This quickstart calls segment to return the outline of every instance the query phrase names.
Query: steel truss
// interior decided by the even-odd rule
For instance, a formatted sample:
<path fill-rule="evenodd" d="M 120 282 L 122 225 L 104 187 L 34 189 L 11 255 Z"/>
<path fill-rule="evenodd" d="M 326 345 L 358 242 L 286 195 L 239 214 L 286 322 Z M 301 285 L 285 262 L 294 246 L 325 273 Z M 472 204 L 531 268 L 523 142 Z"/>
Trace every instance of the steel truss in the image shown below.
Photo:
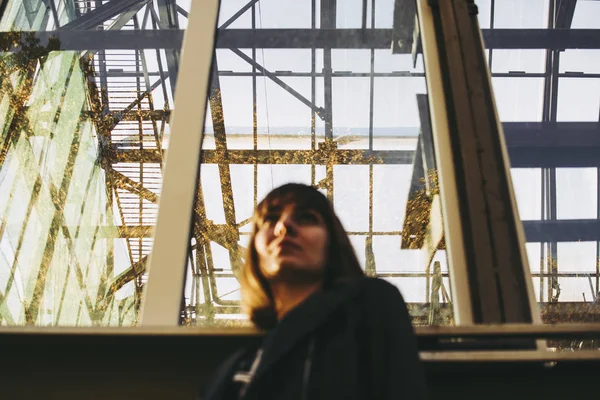
<path fill-rule="evenodd" d="M 219 71 L 215 56 L 209 101 L 216 149 L 203 151 L 203 163 L 218 165 L 226 224 L 219 225 L 207 220 L 202 189 L 198 184 L 189 260 L 194 290 L 182 315 L 188 323 L 212 323 L 217 313 L 238 313 L 237 304 L 223 299 L 217 289 L 216 278 L 234 276 L 242 262 L 242 249 L 238 244 L 244 222 L 238 224 L 233 199 L 230 164 L 254 165 L 254 204 L 257 200 L 257 167 L 266 164 L 311 164 L 313 185 L 326 189 L 329 197 L 333 199 L 333 166 L 352 164 L 369 166 L 369 230 L 350 234 L 366 236 L 367 273 L 377 275 L 371 239 L 379 233 L 373 230 L 373 166 L 380 164 L 413 164 L 426 178 L 435 167 L 426 131 L 426 112 L 421 113 L 422 132 L 417 152 L 375 150 L 373 146 L 373 90 L 375 77 L 424 77 L 423 73 L 400 71 L 381 73 L 374 70 L 374 54 L 377 49 L 388 49 L 398 35 L 413 34 L 393 29 L 375 29 L 375 1 L 371 1 L 371 21 L 367 21 L 366 0 L 363 7 L 362 29 L 336 29 L 336 0 L 322 0 L 320 10 L 312 0 L 311 29 L 257 29 L 257 0 L 251 0 L 219 28 L 215 48 L 230 50 L 251 67 L 251 72 Z M 135 282 L 138 301 L 144 284 L 147 260 L 152 248 L 152 232 L 156 217 L 164 157 L 162 139 L 169 122 L 183 36 L 179 21 L 188 14 L 172 0 L 139 0 L 83 1 L 66 1 L 70 22 L 59 27 L 56 8 L 51 0 L 43 9 L 45 21 L 55 21 L 54 31 L 32 33 L 42 46 L 57 45 L 59 50 L 79 50 L 87 61 L 91 112 L 85 116 L 95 123 L 99 138 L 99 160 L 107 176 L 107 190 L 118 211 L 121 224 L 119 236 L 126 239 L 131 266 L 121 274 L 106 281 L 107 294 L 95 312 L 105 312 L 117 291 L 129 282 Z M 599 30 L 569 30 L 576 1 L 561 1 L 558 8 L 551 10 L 548 29 L 482 30 L 487 49 L 548 49 L 546 72 L 537 74 L 520 72 L 494 73 L 493 77 L 541 77 L 545 78 L 544 117 L 542 123 L 504 123 L 506 141 L 513 167 L 543 168 L 544 221 L 525 221 L 524 226 L 528 241 L 540 242 L 548 260 L 556 259 L 556 242 L 561 241 L 593 240 L 600 244 L 599 221 L 556 221 L 556 167 L 600 167 L 600 126 L 596 123 L 563 123 L 556 120 L 558 78 L 573 76 L 573 73 L 559 73 L 560 51 L 571 48 L 599 48 Z M 259 150 L 257 143 L 257 80 L 264 76 L 311 109 L 311 150 Z M 368 150 L 341 150 L 333 138 L 332 80 L 337 77 L 369 77 L 370 83 Z M 227 76 L 249 76 L 252 80 L 254 120 L 252 149 L 244 150 L 228 147 L 219 78 Z M 311 72 L 271 71 L 257 61 L 256 50 L 266 48 L 303 48 L 311 50 Z M 369 72 L 333 71 L 330 52 L 337 47 L 370 49 L 371 67 Z M 213 261 L 210 242 L 216 242 L 228 250 L 233 273 L 221 273 Z M 311 77 L 311 95 L 308 99 L 283 81 L 283 77 Z M 550 278 L 548 289 L 550 298 L 555 299 L 559 270 L 548 261 L 543 266 L 539 278 Z M 1 51 L 16 52 L 20 47 L 12 45 L 15 33 L 0 32 Z M 252 29 L 230 29 L 229 25 L 246 13 L 252 14 Z M 146 53 L 140 49 L 152 49 L 157 55 L 159 73 L 148 71 Z M 316 105 L 316 78 L 324 81 L 324 107 Z M 325 123 L 325 142 L 318 143 L 316 129 L 317 117 Z M 154 109 L 154 94 L 158 88 L 166 101 L 165 109 Z M 427 187 L 419 186 L 421 177 L 415 174 L 412 194 L 436 185 L 427 181 Z M 324 69 L 316 71 L 316 49 L 323 50 Z M 326 166 L 326 178 L 317 182 L 315 168 L 320 165 Z M 30 305 L 30 317 L 34 321 L 39 303 Z M 41 271 L 36 290 L 43 288 L 44 276 Z M 429 313 L 413 313 L 425 323 Z M 112 57 L 110 50 L 124 50 L 118 58 Z M 599 74 L 577 74 L 581 78 L 597 78 Z M 65 226 L 58 211 L 55 226 Z M 599 285 L 599 272 L 594 275 L 596 292 Z M 23 31 L 17 34 L 23 38 L 31 36 Z M 239 49 L 251 49 L 251 57 Z M 320 13 L 321 28 L 315 26 Z M 427 305 L 410 305 L 423 310 Z M 398 273 L 397 278 L 413 275 Z"/>

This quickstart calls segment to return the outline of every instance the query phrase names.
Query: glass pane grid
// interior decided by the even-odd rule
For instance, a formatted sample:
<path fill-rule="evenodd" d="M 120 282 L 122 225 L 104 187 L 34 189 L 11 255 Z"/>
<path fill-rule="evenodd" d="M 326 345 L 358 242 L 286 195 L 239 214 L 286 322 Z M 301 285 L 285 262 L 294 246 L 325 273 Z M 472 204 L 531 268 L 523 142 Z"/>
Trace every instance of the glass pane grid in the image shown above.
<path fill-rule="evenodd" d="M 576 43 L 557 46 L 551 41 L 540 37 L 540 42 L 529 48 L 489 48 L 489 61 L 497 106 L 504 130 L 512 167 L 512 177 L 519 210 L 527 240 L 527 250 L 536 299 L 539 303 L 542 320 L 546 323 L 571 322 L 595 322 L 598 312 L 595 306 L 600 299 L 599 291 L 600 223 L 598 167 L 594 137 L 598 135 L 600 96 L 596 58 L 600 44 L 579 49 Z M 565 30 L 598 29 L 599 3 L 578 1 L 571 19 L 564 9 L 546 0 L 526 2 L 508 1 L 497 2 L 478 0 L 480 24 L 484 29 L 520 28 L 524 38 L 528 33 L 527 29 L 560 29 Z M 579 346 L 564 343 L 556 346 L 571 348 Z"/>
<path fill-rule="evenodd" d="M 422 56 L 414 64 L 410 56 L 376 48 L 356 49 L 311 47 L 312 43 L 294 44 L 308 39 L 290 37 L 289 48 L 268 49 L 270 38 L 250 49 L 216 51 L 217 79 L 213 79 L 207 115 L 194 224 L 197 228 L 192 234 L 181 324 L 200 326 L 236 326 L 248 324 L 241 312 L 239 286 L 236 275 L 245 261 L 254 206 L 273 188 L 291 181 L 316 186 L 332 201 L 366 274 L 386 279 L 400 288 L 408 304 L 414 324 L 453 324 L 449 274 L 443 242 L 438 238 L 435 247 L 427 249 L 422 243 L 429 217 L 430 203 L 437 193 L 430 183 L 436 167 L 431 164 L 428 176 L 412 167 L 421 133 L 421 118 L 429 118 L 418 105 L 417 96 L 427 95 Z M 292 34 L 297 27 L 348 28 L 361 23 L 362 2 L 337 2 L 336 21 L 324 21 L 321 2 L 312 10 L 309 2 L 298 2 L 298 14 L 288 13 L 275 21 L 277 4 L 267 1 L 252 8 L 229 26 L 257 30 L 276 27 Z M 394 1 L 386 0 L 368 4 L 367 28 L 391 28 Z M 234 5 L 221 4 L 221 24 L 236 13 Z M 406 235 L 406 228 L 413 219 L 417 221 L 412 228 L 414 235 Z"/>
<path fill-rule="evenodd" d="M 173 106 L 172 89 L 176 76 L 168 74 L 177 61 L 177 42 L 169 49 L 158 49 L 138 43 L 143 35 L 170 24 L 156 19 L 167 2 L 138 3 L 125 10 L 116 6 L 117 2 L 72 0 L 47 2 L 24 0 L 9 3 L 0 21 L 0 33 L 6 36 L 10 31 L 15 34 L 16 46 L 0 54 L 0 314 L 0 325 L 132 326 L 138 323 L 147 259 L 152 250 L 152 240 L 162 182 L 163 151 L 168 147 L 169 117 Z M 60 38 L 74 30 L 81 36 L 96 35 L 97 46 L 92 50 L 86 48 L 86 40 L 68 42 L 67 49 L 56 51 L 65 42 Z M 181 8 L 170 28 L 185 28 L 189 0 L 170 4 Z M 128 41 L 130 49 L 119 48 L 108 36 L 136 30 L 139 35 Z M 56 32 L 61 29 L 54 44 L 43 38 L 46 31 Z M 33 32 L 26 36 L 21 31 Z"/>

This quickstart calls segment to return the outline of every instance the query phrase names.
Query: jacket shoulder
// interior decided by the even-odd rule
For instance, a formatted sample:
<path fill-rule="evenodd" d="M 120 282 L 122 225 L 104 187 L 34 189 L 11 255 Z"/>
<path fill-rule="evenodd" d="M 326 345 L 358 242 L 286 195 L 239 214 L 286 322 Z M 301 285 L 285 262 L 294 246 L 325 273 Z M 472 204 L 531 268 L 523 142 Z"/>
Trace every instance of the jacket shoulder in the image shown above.
<path fill-rule="evenodd" d="M 364 278 L 361 284 L 363 293 L 367 296 L 371 298 L 380 299 L 389 299 L 398 298 L 403 299 L 398 288 L 385 280 L 380 278 Z"/>

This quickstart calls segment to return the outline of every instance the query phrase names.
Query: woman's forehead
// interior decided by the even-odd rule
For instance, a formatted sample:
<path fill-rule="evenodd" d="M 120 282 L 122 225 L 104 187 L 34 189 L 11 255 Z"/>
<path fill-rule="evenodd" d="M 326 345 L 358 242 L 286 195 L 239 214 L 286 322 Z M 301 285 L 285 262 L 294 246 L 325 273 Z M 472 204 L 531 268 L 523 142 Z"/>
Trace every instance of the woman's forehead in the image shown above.
<path fill-rule="evenodd" d="M 265 213 L 282 211 L 286 209 L 301 210 L 310 210 L 322 214 L 324 210 L 321 210 L 319 206 L 319 202 L 314 199 L 310 199 L 305 196 L 300 196 L 292 194 L 289 194 L 285 196 L 281 196 L 270 199 L 265 199 L 265 201 L 259 209 L 258 214 L 264 215 Z"/>
<path fill-rule="evenodd" d="M 304 210 L 317 211 L 315 207 L 312 207 L 307 204 L 303 204 L 295 202 L 279 202 L 277 203 L 268 204 L 265 209 L 265 212 L 274 212 L 293 211 Z"/>

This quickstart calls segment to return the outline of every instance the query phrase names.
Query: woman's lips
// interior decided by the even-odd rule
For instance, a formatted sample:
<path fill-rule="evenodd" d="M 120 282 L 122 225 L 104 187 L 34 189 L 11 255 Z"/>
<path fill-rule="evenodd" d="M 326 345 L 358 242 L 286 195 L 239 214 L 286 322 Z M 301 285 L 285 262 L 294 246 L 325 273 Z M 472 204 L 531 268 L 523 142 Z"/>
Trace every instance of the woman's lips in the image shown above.
<path fill-rule="evenodd" d="M 278 243 L 276 247 L 281 251 L 279 252 L 285 252 L 297 250 L 301 250 L 301 246 L 300 246 L 296 243 L 290 240 L 284 240 L 279 243 Z"/>

